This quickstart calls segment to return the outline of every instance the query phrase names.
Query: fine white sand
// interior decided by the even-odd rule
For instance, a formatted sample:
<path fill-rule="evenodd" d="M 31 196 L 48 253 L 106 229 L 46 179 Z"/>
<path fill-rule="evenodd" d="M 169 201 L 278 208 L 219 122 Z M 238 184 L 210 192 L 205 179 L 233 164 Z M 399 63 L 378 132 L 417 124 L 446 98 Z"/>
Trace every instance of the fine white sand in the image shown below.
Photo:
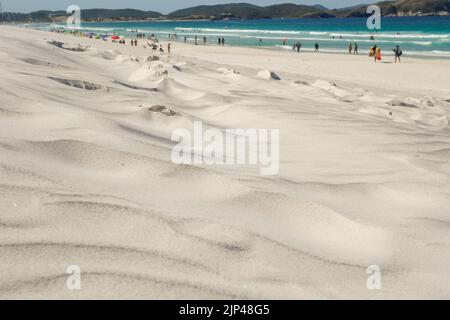
<path fill-rule="evenodd" d="M 147 62 L 152 50 L 90 39 L 0 26 L 0 298 L 62 298 L 229 299 L 436 298 L 450 298 L 450 60 L 404 59 L 403 64 L 391 64 L 392 56 L 377 65 L 365 55 L 357 56 L 286 52 L 257 49 L 174 44 L 172 57 L 161 53 L 159 61 Z M 177 128 L 190 128 L 196 119 L 213 128 L 280 128 L 280 175 L 272 177 L 261 177 L 257 166 L 181 166 L 171 163 L 171 132 Z M 373 264 L 382 268 L 382 290 L 368 291 L 366 268 Z M 66 287 L 68 265 L 79 265 L 82 272 L 82 290 L 70 291 Z M 175 112 L 176 116 L 148 109 L 159 104 Z M 53 45 L 49 41 L 64 42 L 63 48 Z"/>

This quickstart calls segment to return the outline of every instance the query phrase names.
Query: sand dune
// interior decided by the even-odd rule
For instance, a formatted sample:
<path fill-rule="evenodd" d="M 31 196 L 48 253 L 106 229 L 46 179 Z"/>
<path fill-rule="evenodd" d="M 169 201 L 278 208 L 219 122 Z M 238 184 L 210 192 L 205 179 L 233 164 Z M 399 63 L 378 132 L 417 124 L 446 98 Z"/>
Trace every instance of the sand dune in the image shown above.
<path fill-rule="evenodd" d="M 223 48 L 175 44 L 172 56 L 152 53 L 150 49 L 132 47 L 95 40 L 1 26 L 0 44 L 0 297 L 8 299 L 27 298 L 214 299 L 449 298 L 450 224 L 450 146 L 448 72 L 450 61 L 407 60 L 401 65 L 374 64 L 365 57 L 301 54 L 244 48 Z M 245 165 L 177 165 L 171 162 L 171 132 L 181 127 L 191 131 L 194 121 L 202 121 L 207 128 L 257 128 L 280 129 L 280 175 L 263 178 L 257 168 Z M 82 291 L 68 291 L 66 268 L 72 264 L 82 267 Z M 383 290 L 368 291 L 366 268 L 376 264 L 382 268 Z"/>

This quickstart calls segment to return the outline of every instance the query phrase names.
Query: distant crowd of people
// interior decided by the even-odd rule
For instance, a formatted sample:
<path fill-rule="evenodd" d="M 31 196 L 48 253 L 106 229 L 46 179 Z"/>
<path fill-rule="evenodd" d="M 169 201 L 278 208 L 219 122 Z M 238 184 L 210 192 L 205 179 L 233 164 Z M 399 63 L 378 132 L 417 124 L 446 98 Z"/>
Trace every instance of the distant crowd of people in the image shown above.
<path fill-rule="evenodd" d="M 373 57 L 375 62 L 378 62 L 382 60 L 381 48 L 379 46 L 375 45 L 369 49 L 369 57 Z M 396 47 L 391 50 L 393 51 L 395 60 L 393 61 L 396 63 L 401 63 L 401 56 L 403 55 L 403 51 L 401 50 L 400 46 L 397 45 Z"/>
<path fill-rule="evenodd" d="M 193 36 L 189 35 L 185 35 L 183 39 L 184 39 L 184 43 L 188 43 L 190 39 L 192 39 L 194 44 L 195 45 L 199 45 L 199 41 L 200 41 L 204 44 L 202 45 L 207 45 L 208 40 L 206 36 L 204 36 L 199 39 L 199 36 L 197 35 Z M 219 46 L 224 46 L 225 44 L 225 38 L 223 37 L 219 37 L 217 42 Z M 173 37 L 173 35 L 171 39 L 175 39 Z"/>
<path fill-rule="evenodd" d="M 138 39 L 145 39 L 150 40 L 142 46 L 145 48 L 149 48 L 163 52 L 165 51 L 157 38 L 154 34 L 146 34 L 133 29 L 131 32 L 136 34 L 136 38 L 129 40 L 131 45 L 131 46 L 138 47 Z M 381 48 L 376 45 L 369 48 L 369 57 L 373 58 L 376 63 L 382 60 L 382 55 Z M 359 47 L 358 43 L 354 42 L 348 44 L 348 53 L 352 55 L 359 55 Z M 85 33 L 78 31 L 71 31 L 70 33 L 74 35 L 94 37 L 95 35 L 97 39 L 102 39 L 106 41 L 107 36 L 103 36 L 99 35 Z M 391 50 L 394 52 L 395 63 L 400 63 L 403 53 L 400 47 L 397 46 Z M 170 55 L 172 48 L 171 41 L 177 41 L 178 36 L 175 32 L 174 34 L 168 34 L 169 43 L 167 45 L 167 51 Z M 195 45 L 199 45 L 199 35 L 184 35 L 184 43 L 188 43 L 188 40 L 192 38 Z M 112 36 L 113 42 L 121 44 L 126 44 L 126 41 L 124 37 L 120 37 L 115 34 Z M 304 45 L 299 41 L 298 41 L 293 44 L 292 49 L 297 52 L 300 53 Z M 225 46 L 225 37 L 217 37 L 217 44 L 220 46 Z M 314 52 L 319 52 L 320 46 L 317 41 L 314 45 Z M 203 45 L 207 45 L 208 40 L 206 36 L 203 36 L 200 41 L 202 41 Z M 287 46 L 290 41 L 286 38 L 282 40 L 283 46 Z M 51 32 L 67 32 L 63 30 L 55 28 L 56 29 L 51 29 Z M 375 40 L 374 35 L 370 35 L 370 40 Z M 259 37 L 259 42 L 262 43 L 263 39 Z M 335 39 L 337 35 L 332 35 L 333 39 Z M 342 35 L 338 37 L 342 40 Z"/>
<path fill-rule="evenodd" d="M 378 62 L 382 60 L 381 48 L 375 45 L 369 49 L 369 57 L 373 57 L 375 62 Z M 401 57 L 403 53 L 400 47 L 398 45 L 392 49 L 395 58 L 394 63 L 401 63 Z M 348 53 L 352 55 L 359 55 L 359 47 L 358 43 L 350 43 L 348 47 Z M 303 46 L 301 42 L 299 41 L 293 44 L 292 50 L 300 52 Z M 314 46 L 314 52 L 319 52 L 320 45 L 316 42 Z M 287 44 L 287 40 L 283 40 L 283 45 Z"/>

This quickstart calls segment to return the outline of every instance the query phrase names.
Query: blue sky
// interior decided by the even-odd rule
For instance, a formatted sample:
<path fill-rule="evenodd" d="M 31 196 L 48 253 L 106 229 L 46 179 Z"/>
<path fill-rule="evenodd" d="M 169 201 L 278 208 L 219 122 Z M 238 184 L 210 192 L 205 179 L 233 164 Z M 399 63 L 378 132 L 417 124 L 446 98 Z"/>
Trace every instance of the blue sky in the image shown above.
<path fill-rule="evenodd" d="M 28 12 L 42 9 L 59 10 L 64 9 L 73 4 L 79 5 L 82 9 L 93 8 L 132 8 L 159 11 L 157 12 L 167 13 L 174 10 L 202 4 L 216 4 L 234 2 L 244 2 L 253 3 L 259 5 L 268 5 L 278 3 L 284 3 L 288 2 L 300 4 L 321 4 L 331 8 L 350 6 L 362 3 L 372 3 L 377 1 L 371 0 L 280 0 L 242 0 L 238 1 L 222 0 L 125 0 L 37 0 L 0 0 L 2 2 L 4 11 L 9 11 Z"/>

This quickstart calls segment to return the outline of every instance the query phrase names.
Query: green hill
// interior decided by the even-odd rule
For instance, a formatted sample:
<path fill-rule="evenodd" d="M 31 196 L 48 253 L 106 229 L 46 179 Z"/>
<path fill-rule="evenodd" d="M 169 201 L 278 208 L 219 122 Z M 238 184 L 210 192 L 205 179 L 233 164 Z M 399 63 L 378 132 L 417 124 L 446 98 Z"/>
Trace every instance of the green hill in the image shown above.
<path fill-rule="evenodd" d="M 124 18 L 141 19 L 145 20 L 146 19 L 151 19 L 161 17 L 162 15 L 161 13 L 152 11 L 145 11 L 133 9 L 118 9 L 114 10 L 108 9 L 88 9 L 86 10 L 82 10 L 81 15 L 83 19 L 95 20 L 96 19 L 119 19 Z"/>
<path fill-rule="evenodd" d="M 413 16 L 436 15 L 449 15 L 450 11 L 450 0 L 398 0 L 396 1 L 388 1 L 378 2 L 377 5 L 380 6 L 381 10 L 383 16 Z M 363 5 L 356 7 L 331 11 L 338 17 L 362 17 L 367 16 L 366 9 L 368 5 Z"/>
<path fill-rule="evenodd" d="M 366 10 L 368 5 L 359 5 L 347 8 L 330 10 L 320 5 L 308 6 L 288 3 L 268 6 L 264 7 L 246 3 L 230 3 L 232 4 L 210 5 L 205 5 L 188 8 L 175 11 L 165 16 L 158 12 L 132 9 L 121 9 L 117 10 L 107 9 L 90 9 L 82 10 L 82 20 L 86 21 L 119 20 L 123 21 L 134 20 L 144 20 L 161 18 L 178 19 L 251 19 L 276 18 L 326 18 L 363 17 L 367 16 Z M 450 11 L 450 0 L 397 0 L 393 1 L 385 1 L 377 3 L 381 8 L 383 16 L 413 16 L 436 15 L 449 15 Z M 1 21 L 24 21 L 45 22 L 58 20 L 62 21 L 67 14 L 63 11 L 37 11 L 28 14 L 18 13 L 5 13 L 0 18 Z"/>
<path fill-rule="evenodd" d="M 175 11 L 168 15 L 168 17 L 174 19 L 194 17 L 197 18 L 208 18 L 212 17 L 219 18 L 233 18 L 250 19 L 273 18 L 323 18 L 346 17 L 360 17 L 367 16 L 366 10 L 368 5 L 359 5 L 347 8 L 330 10 L 322 6 L 310 6 L 291 4 L 288 3 L 263 7 L 245 3 L 237 3 L 233 4 L 213 5 L 204 5 Z M 406 16 L 429 15 L 448 15 L 450 12 L 450 0 L 398 0 L 396 1 L 384 1 L 376 3 L 381 7 L 382 15 L 387 16 Z"/>
<path fill-rule="evenodd" d="M 189 8 L 175 11 L 169 14 L 168 18 L 176 19 L 177 18 L 196 17 L 211 18 L 209 17 L 222 18 L 220 17 L 228 18 L 232 17 L 236 18 L 245 19 L 280 18 L 292 18 L 301 17 L 307 14 L 324 11 L 314 6 L 307 6 L 291 4 L 282 4 L 263 7 L 245 3 L 234 3 L 236 4 L 212 5 L 206 5 Z"/>

